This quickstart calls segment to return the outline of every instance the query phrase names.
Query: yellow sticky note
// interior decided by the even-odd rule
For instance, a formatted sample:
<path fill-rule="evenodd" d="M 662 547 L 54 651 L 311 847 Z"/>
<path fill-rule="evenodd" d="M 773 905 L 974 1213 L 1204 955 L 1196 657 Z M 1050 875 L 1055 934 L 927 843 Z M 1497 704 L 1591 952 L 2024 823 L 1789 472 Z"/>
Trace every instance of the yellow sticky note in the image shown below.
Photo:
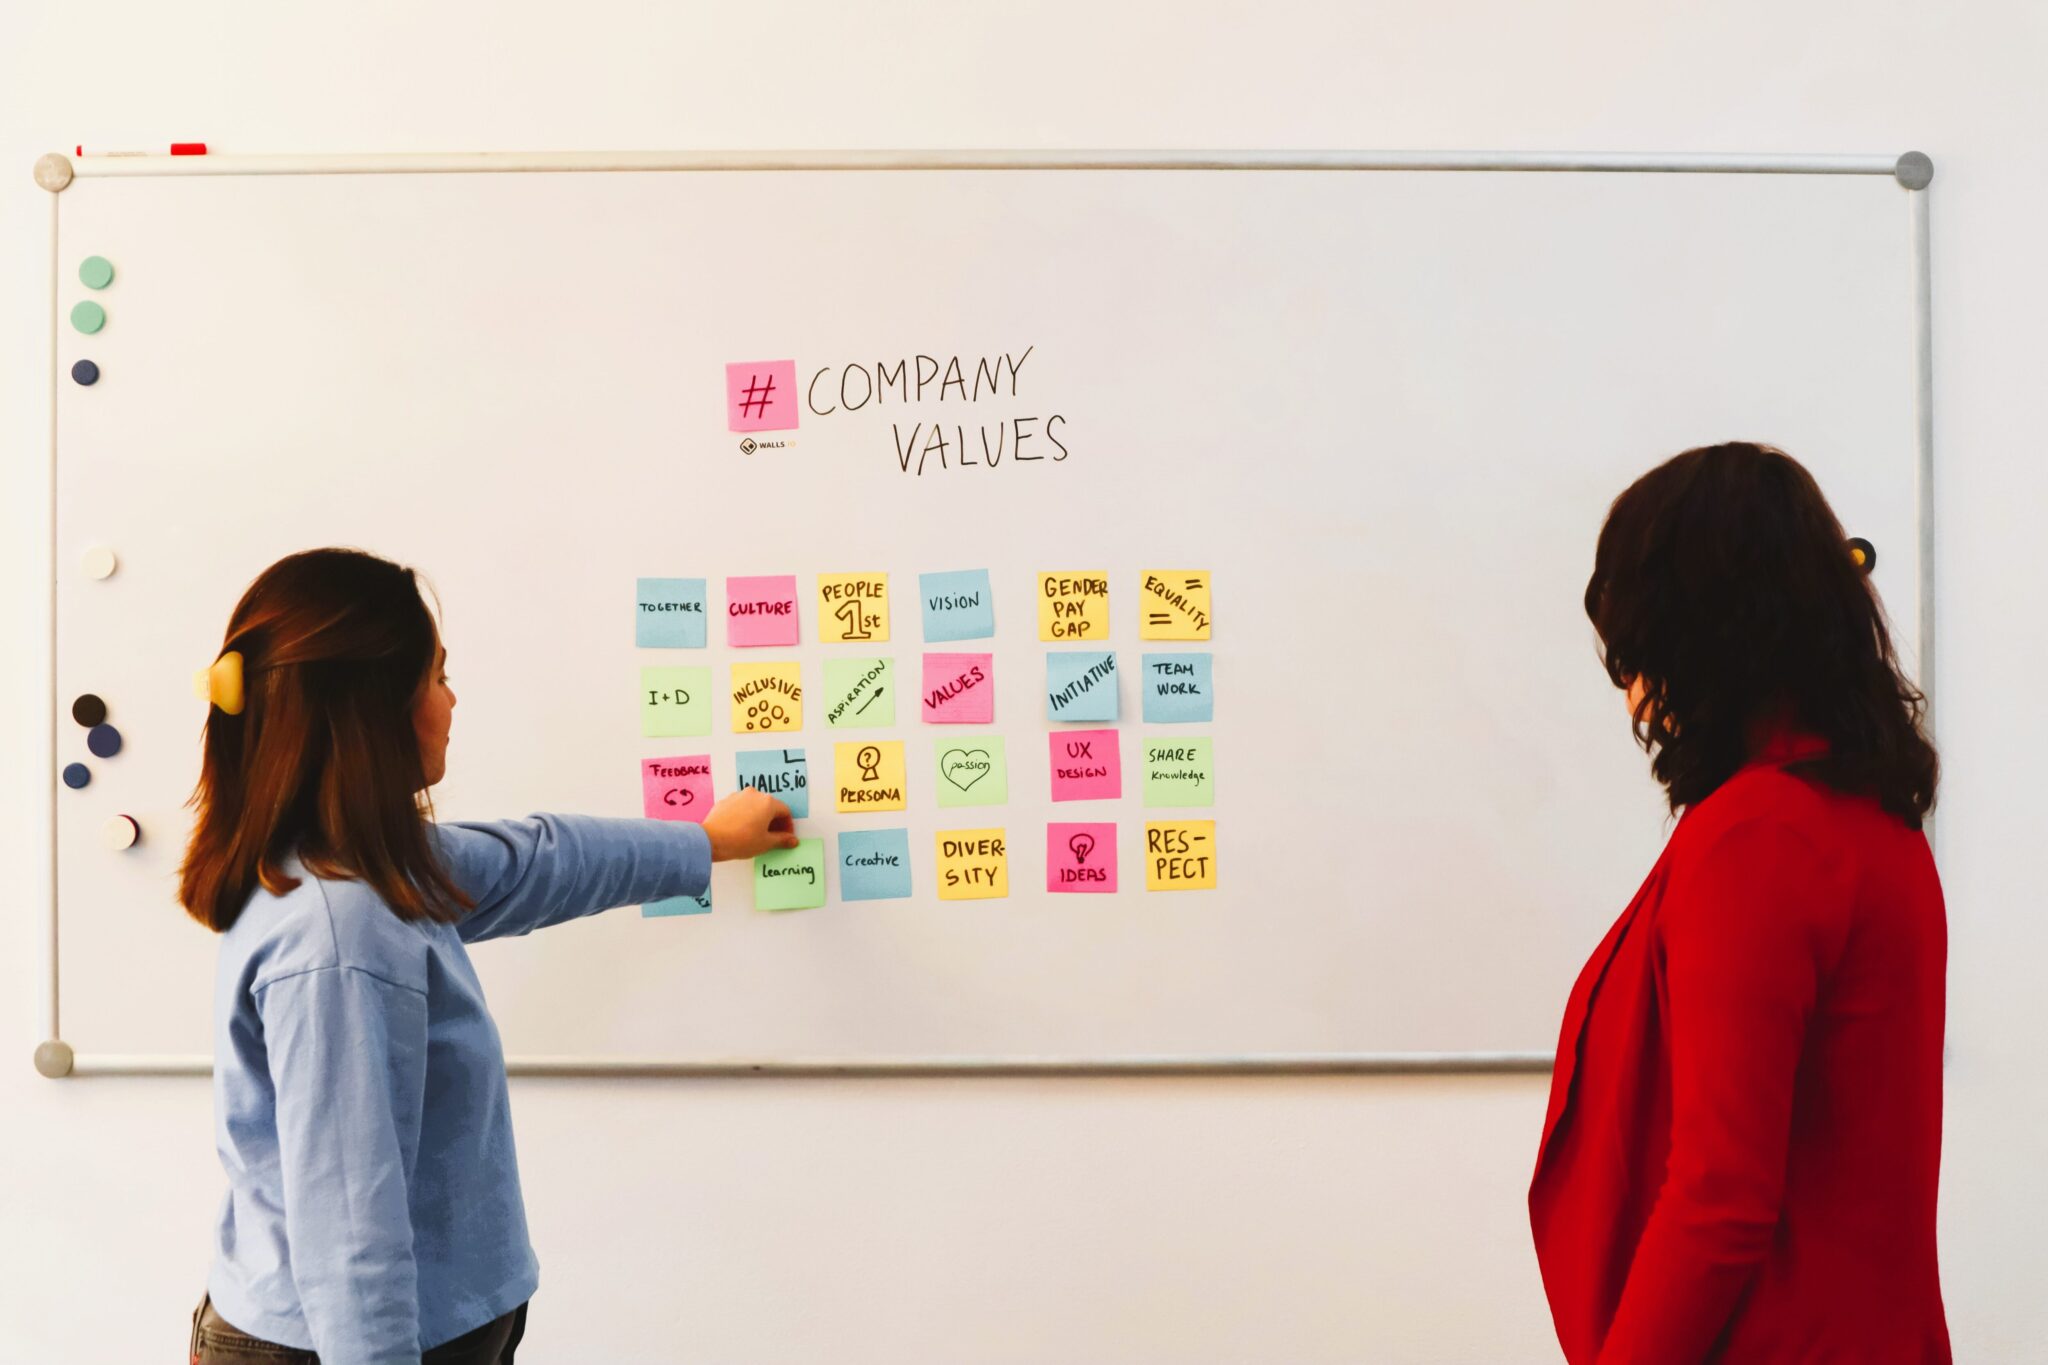
<path fill-rule="evenodd" d="M 1145 858 L 1146 890 L 1151 891 L 1170 891 L 1215 888 L 1216 876 L 1214 821 L 1210 820 L 1148 821 L 1145 828 Z"/>
<path fill-rule="evenodd" d="M 800 730 L 802 726 L 802 693 L 799 663 L 789 662 L 733 665 L 731 672 L 732 728 L 735 733 L 753 733 Z"/>
<path fill-rule="evenodd" d="M 862 574 L 821 574 L 818 579 L 820 604 L 819 618 L 821 639 L 827 643 L 887 641 L 889 637 L 889 611 L 886 573 Z"/>
<path fill-rule="evenodd" d="M 894 811 L 906 809 L 906 768 L 903 741 L 842 742 L 835 745 L 835 779 L 836 807 L 840 812 Z"/>
<path fill-rule="evenodd" d="M 1211 639 L 1211 591 L 1209 570 L 1152 570 L 1142 573 L 1140 585 L 1140 637 L 1149 640 L 1205 641 Z"/>
<path fill-rule="evenodd" d="M 1005 831 L 1000 828 L 939 831 L 936 837 L 938 894 L 941 899 L 956 900 L 1007 897 L 1007 861 Z"/>
<path fill-rule="evenodd" d="M 1086 572 L 1040 573 L 1039 614 L 1040 639 L 1050 641 L 1102 641 L 1109 637 L 1108 577 L 1106 573 Z"/>

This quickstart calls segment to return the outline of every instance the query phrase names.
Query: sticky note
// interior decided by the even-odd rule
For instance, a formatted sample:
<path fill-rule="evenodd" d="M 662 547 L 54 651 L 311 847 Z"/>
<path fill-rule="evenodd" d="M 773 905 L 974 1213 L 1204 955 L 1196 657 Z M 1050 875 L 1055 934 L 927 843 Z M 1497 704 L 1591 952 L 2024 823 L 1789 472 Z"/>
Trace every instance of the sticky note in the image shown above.
<path fill-rule="evenodd" d="M 706 617 L 706 581 L 700 578 L 642 578 L 637 579 L 635 623 L 635 644 L 641 648 L 704 648 L 707 640 Z"/>
<path fill-rule="evenodd" d="M 709 890 L 697 897 L 684 896 L 672 897 L 646 903 L 642 905 L 642 917 L 646 918 L 709 913 L 712 909 Z"/>
<path fill-rule="evenodd" d="M 642 734 L 649 737 L 709 735 L 711 728 L 711 669 L 703 667 L 645 667 L 640 670 L 642 706 Z"/>
<path fill-rule="evenodd" d="M 1055 732 L 1049 735 L 1052 801 L 1115 799 L 1121 796 L 1120 750 L 1118 732 L 1112 729 Z"/>
<path fill-rule="evenodd" d="M 726 364 L 728 430 L 735 433 L 797 429 L 799 422 L 799 407 L 794 360 L 734 362 Z"/>
<path fill-rule="evenodd" d="M 1117 889 L 1116 825 L 1112 822 L 1083 822 L 1079 823 L 1050 823 L 1047 827 L 1047 891 L 1057 893 L 1114 893 Z"/>
<path fill-rule="evenodd" d="M 1149 724 L 1178 723 L 1206 723 L 1213 720 L 1212 656 L 1204 651 L 1183 653 L 1147 653 L 1142 655 L 1140 680 L 1143 720 Z"/>
<path fill-rule="evenodd" d="M 771 850 L 754 858 L 754 906 L 759 911 L 784 911 L 821 907 L 825 900 L 825 857 L 822 838 L 805 838 L 794 848 Z"/>
<path fill-rule="evenodd" d="M 1048 718 L 1057 721 L 1113 721 L 1118 719 L 1118 691 L 1114 652 L 1048 652 L 1046 665 Z"/>
<path fill-rule="evenodd" d="M 942 642 L 993 637 L 994 631 L 993 601 L 989 573 L 985 568 L 920 574 L 919 581 L 924 640 L 928 642 Z"/>
<path fill-rule="evenodd" d="M 901 810 L 906 808 L 906 768 L 903 741 L 873 741 L 869 742 L 842 742 L 835 745 L 835 807 L 842 812 Z"/>
<path fill-rule="evenodd" d="M 1143 804 L 1149 807 L 1197 807 L 1213 805 L 1213 771 L 1211 739 L 1202 738 L 1146 738 L 1143 742 Z"/>
<path fill-rule="evenodd" d="M 643 786 L 643 813 L 647 818 L 701 822 L 714 801 L 710 758 L 707 754 L 683 757 L 663 757 L 643 759 L 641 763 Z"/>
<path fill-rule="evenodd" d="M 728 645 L 735 647 L 789 646 L 799 642 L 795 575 L 776 576 L 728 577 L 727 585 Z"/>
<path fill-rule="evenodd" d="M 825 661 L 823 703 L 827 725 L 836 728 L 892 726 L 895 721 L 895 695 L 892 660 L 885 658 L 830 658 Z"/>
<path fill-rule="evenodd" d="M 1140 581 L 1140 635 L 1142 639 L 1203 641 L 1211 638 L 1211 614 L 1210 575 L 1208 571 L 1178 570 L 1153 570 L 1142 573 Z"/>
<path fill-rule="evenodd" d="M 996 736 L 977 736 L 960 742 L 941 742 L 936 745 L 936 789 L 939 807 L 945 808 L 1004 804 L 1008 801 L 1007 767 L 1003 740 Z"/>
<path fill-rule="evenodd" d="M 1109 633 L 1108 579 L 1107 573 L 1041 573 L 1040 578 L 1039 609 L 1039 639 L 1044 640 L 1073 641 L 1098 641 L 1106 639 Z"/>
<path fill-rule="evenodd" d="M 1208 820 L 1147 822 L 1145 830 L 1146 890 L 1151 891 L 1213 889 L 1216 884 L 1214 821 Z"/>
<path fill-rule="evenodd" d="M 818 579 L 820 603 L 820 637 L 827 643 L 858 642 L 886 642 L 889 638 L 890 619 L 886 575 L 881 573 L 859 574 L 821 574 Z"/>
<path fill-rule="evenodd" d="M 738 789 L 755 789 L 781 799 L 798 819 L 809 818 L 808 769 L 805 750 L 799 749 L 742 750 L 735 755 Z"/>
<path fill-rule="evenodd" d="M 936 836 L 937 857 L 936 872 L 939 898 L 945 900 L 1007 897 L 1007 861 L 1004 829 L 999 828 L 941 831 Z"/>
<path fill-rule="evenodd" d="M 993 721 L 993 679 L 992 654 L 926 653 L 923 657 L 922 719 L 928 723 L 984 723 Z"/>
<path fill-rule="evenodd" d="M 734 733 L 750 733 L 793 731 L 802 729 L 802 692 L 799 663 L 792 661 L 779 661 L 774 663 L 736 664 L 731 667 L 731 725 Z"/>
<path fill-rule="evenodd" d="M 839 835 L 837 844 L 840 894 L 845 901 L 903 898 L 912 895 L 908 833 L 903 827 L 873 830 L 847 830 Z"/>

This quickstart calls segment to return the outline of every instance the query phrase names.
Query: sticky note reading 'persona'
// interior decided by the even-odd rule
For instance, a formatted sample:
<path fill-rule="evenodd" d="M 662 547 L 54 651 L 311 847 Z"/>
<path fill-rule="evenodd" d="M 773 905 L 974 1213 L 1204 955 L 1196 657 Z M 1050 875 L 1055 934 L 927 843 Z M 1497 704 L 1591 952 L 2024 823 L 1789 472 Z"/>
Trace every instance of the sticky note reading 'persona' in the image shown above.
<path fill-rule="evenodd" d="M 754 859 L 754 903 L 757 911 L 785 911 L 815 908 L 824 905 L 826 877 L 823 839 L 806 837 L 794 848 L 769 850 Z"/>
<path fill-rule="evenodd" d="M 792 430 L 799 426 L 799 407 L 794 360 L 727 363 L 726 368 L 728 427 L 733 432 Z"/>
<path fill-rule="evenodd" d="M 707 754 L 684 757 L 644 758 L 641 763 L 643 786 L 643 813 L 647 818 L 701 822 L 714 800 L 710 758 Z"/>
<path fill-rule="evenodd" d="M 801 749 L 740 750 L 735 756 L 738 789 L 758 790 L 782 800 L 790 809 L 793 816 L 800 819 L 809 818 L 808 771 L 805 751 Z"/>
<path fill-rule="evenodd" d="M 908 837 L 907 828 L 848 830 L 839 835 L 837 842 L 840 895 L 846 901 L 904 898 L 912 894 Z"/>
<path fill-rule="evenodd" d="M 641 669 L 642 733 L 648 737 L 696 736 L 709 734 L 711 729 L 711 670 L 704 667 L 647 667 Z"/>
<path fill-rule="evenodd" d="M 932 643 L 991 637 L 994 633 L 992 593 L 988 571 L 983 569 L 919 574 L 919 581 L 924 640 Z"/>
<path fill-rule="evenodd" d="M 1214 822 L 1209 820 L 1147 822 L 1145 830 L 1146 890 L 1151 891 L 1213 889 L 1216 885 L 1216 868 Z"/>
<path fill-rule="evenodd" d="M 1143 573 L 1140 582 L 1140 638 L 1151 640 L 1207 640 L 1211 638 L 1210 595 L 1209 571 L 1155 570 Z"/>
<path fill-rule="evenodd" d="M 824 662 L 823 706 L 828 725 L 835 728 L 881 727 L 893 725 L 895 720 L 895 695 L 892 660 L 885 658 L 829 659 Z"/>
<path fill-rule="evenodd" d="M 1147 653 L 1142 656 L 1140 680 L 1143 720 L 1149 724 L 1174 723 L 1207 723 L 1213 719 L 1212 656 L 1207 653 Z"/>
<path fill-rule="evenodd" d="M 1082 823 L 1050 823 L 1047 827 L 1047 891 L 1057 893 L 1114 893 L 1117 889 L 1116 825 L 1111 822 L 1086 822 Z"/>
<path fill-rule="evenodd" d="M 1046 655 L 1047 716 L 1054 721 L 1115 721 L 1118 717 L 1118 685 L 1114 652 L 1059 652 Z"/>
<path fill-rule="evenodd" d="M 698 896 L 676 896 L 646 903 L 642 905 L 642 917 L 646 918 L 709 913 L 712 908 L 709 890 Z"/>
<path fill-rule="evenodd" d="M 988 829 L 941 831 L 936 835 L 937 857 L 936 872 L 939 898 L 949 900 L 1007 897 L 1007 861 L 1004 829 Z"/>
<path fill-rule="evenodd" d="M 1008 798 L 1006 757 L 1003 742 L 999 737 L 976 737 L 970 741 L 937 744 L 936 790 L 939 806 L 946 808 L 1005 804 Z"/>
<path fill-rule="evenodd" d="M 1200 807 L 1213 805 L 1213 768 L 1211 739 L 1204 737 L 1180 739 L 1147 738 L 1143 743 L 1143 803 L 1149 807 Z"/>
<path fill-rule="evenodd" d="M 993 720 L 993 683 L 992 654 L 926 653 L 923 658 L 922 718 L 928 723 L 985 723 Z"/>
<path fill-rule="evenodd" d="M 792 575 L 729 577 L 727 583 L 728 644 L 733 647 L 795 646 L 799 641 L 796 578 Z"/>
<path fill-rule="evenodd" d="M 642 578 L 637 579 L 635 644 L 640 648 L 704 648 L 707 641 L 705 598 L 706 582 L 700 578 Z"/>
<path fill-rule="evenodd" d="M 1041 640 L 1076 641 L 1097 641 L 1106 639 L 1109 633 L 1108 579 L 1106 573 L 1041 573 L 1040 578 L 1039 613 L 1039 635 Z"/>
<path fill-rule="evenodd" d="M 865 574 L 824 574 L 819 576 L 820 618 L 820 637 L 826 642 L 883 642 L 889 640 L 889 607 L 886 575 L 881 573 Z"/>
<path fill-rule="evenodd" d="M 870 742 L 842 742 L 835 745 L 835 805 L 840 812 L 904 810 L 907 804 L 904 747 L 903 741 L 874 741 Z"/>
<path fill-rule="evenodd" d="M 799 663 L 789 662 L 732 665 L 731 674 L 732 729 L 736 733 L 794 731 L 802 728 L 802 693 Z"/>
<path fill-rule="evenodd" d="M 1055 801 L 1115 799 L 1121 796 L 1120 757 L 1118 731 L 1111 729 L 1054 732 L 1049 737 L 1050 747 L 1051 797 Z"/>

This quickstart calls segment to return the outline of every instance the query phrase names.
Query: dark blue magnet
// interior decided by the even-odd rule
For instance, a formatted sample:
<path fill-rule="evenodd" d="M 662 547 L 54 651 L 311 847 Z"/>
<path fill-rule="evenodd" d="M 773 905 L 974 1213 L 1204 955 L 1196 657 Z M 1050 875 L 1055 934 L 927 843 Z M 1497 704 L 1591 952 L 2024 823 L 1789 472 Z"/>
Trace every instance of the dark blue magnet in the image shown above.
<path fill-rule="evenodd" d="M 121 733 L 111 725 L 102 723 L 93 727 L 87 735 L 87 747 L 93 755 L 103 758 L 111 758 L 120 752 L 122 745 Z"/>
<path fill-rule="evenodd" d="M 62 772 L 62 779 L 66 786 L 75 789 L 82 789 L 91 782 L 91 770 L 83 763 L 74 763 L 65 767 Z"/>

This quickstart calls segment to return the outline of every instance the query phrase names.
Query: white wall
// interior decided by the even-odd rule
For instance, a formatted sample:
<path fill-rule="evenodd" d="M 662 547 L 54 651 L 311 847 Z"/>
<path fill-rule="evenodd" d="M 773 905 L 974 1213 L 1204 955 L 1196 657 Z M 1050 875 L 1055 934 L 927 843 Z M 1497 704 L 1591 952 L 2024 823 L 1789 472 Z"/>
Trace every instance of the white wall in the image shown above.
<path fill-rule="evenodd" d="M 1934 158 L 1944 869 L 1952 908 L 1951 1050 L 1942 1250 L 1959 1359 L 2038 1360 L 2048 1333 L 2042 1218 L 2048 1179 L 2044 885 L 2048 869 L 2036 772 L 2048 759 L 2048 724 L 2032 693 L 2044 663 L 2044 341 L 2048 13 L 2030 0 L 1772 3 L 1322 3 L 751 4 L 271 5 L 53 4 L 14 0 L 0 14 L 0 866 L 19 893 L 0 920 L 0 1362 L 165 1359 L 198 1292 L 219 1177 L 210 1149 L 208 1092 L 201 1081 L 41 1080 L 31 1072 L 44 858 L 44 197 L 27 178 L 35 154 L 81 142 L 120 149 L 202 137 L 223 151 L 737 147 L 1348 147 L 1930 152 Z M 1408 1080 L 649 1084 L 518 1083 L 514 1098 L 534 1229 L 545 1266 L 531 1361 L 1517 1362 L 1555 1360 L 1520 1203 L 1543 1102 L 1538 1078 Z"/>

